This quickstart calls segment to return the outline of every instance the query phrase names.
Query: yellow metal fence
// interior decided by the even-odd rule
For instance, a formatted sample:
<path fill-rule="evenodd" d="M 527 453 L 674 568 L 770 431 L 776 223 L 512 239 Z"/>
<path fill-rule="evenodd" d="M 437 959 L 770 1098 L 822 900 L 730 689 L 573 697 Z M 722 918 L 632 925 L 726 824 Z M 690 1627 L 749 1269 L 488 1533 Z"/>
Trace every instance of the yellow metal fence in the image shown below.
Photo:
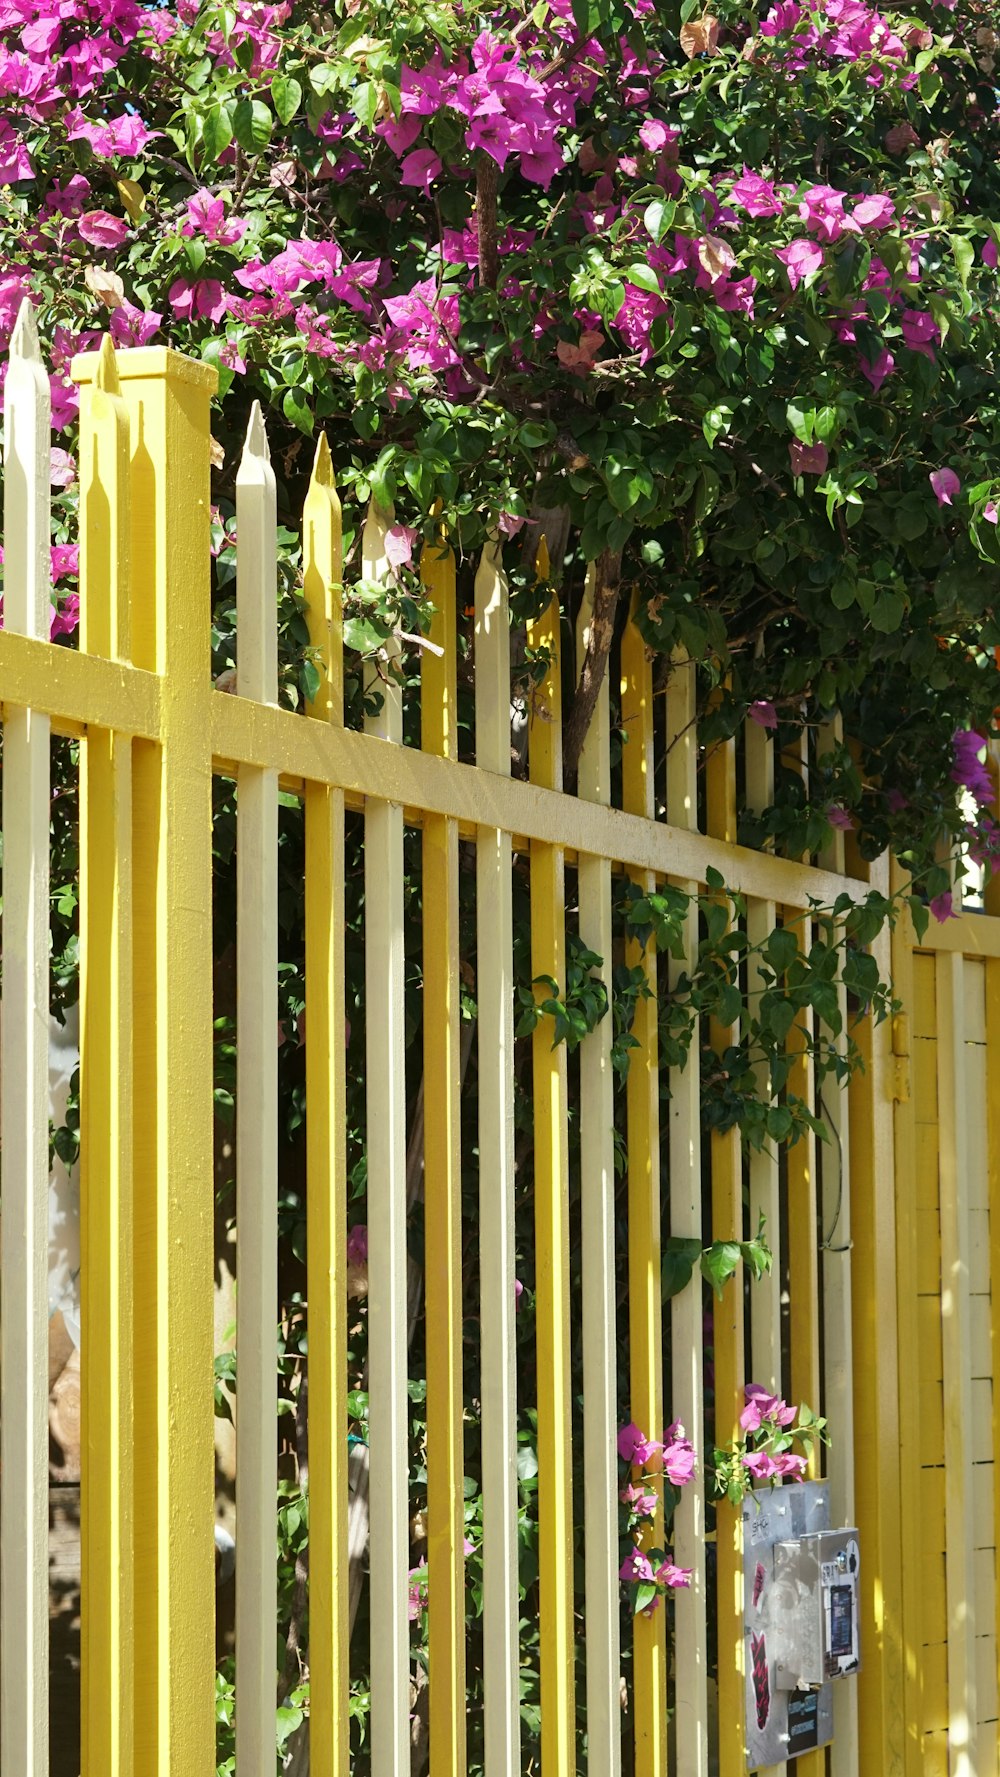
<path fill-rule="evenodd" d="M 214 1770 L 212 1325 L 212 773 L 238 780 L 238 1777 L 274 1777 L 278 786 L 303 799 L 306 825 L 311 1777 L 347 1777 L 349 1651 L 343 894 L 345 808 L 364 811 L 369 1220 L 371 1772 L 398 1777 L 410 1764 L 403 833 L 422 828 L 431 1774 L 466 1772 L 459 1066 L 459 837 L 475 846 L 478 962 L 485 1777 L 522 1770 L 520 1720 L 515 1360 L 512 861 L 529 860 L 532 973 L 563 982 L 567 865 L 576 871 L 580 936 L 610 970 L 612 876 L 703 886 L 712 870 L 746 897 L 748 932 L 890 883 L 884 863 L 851 872 L 840 835 L 820 867 L 741 847 L 738 841 L 735 742 L 714 749 L 701 831 L 692 673 L 679 662 L 657 713 L 650 662 L 631 624 L 621 649 L 621 718 L 628 731 L 620 806 L 612 806 L 608 688 L 602 690 L 579 771 L 578 795 L 561 791 L 558 613 L 533 628 L 552 658 L 530 725 L 530 782 L 512 778 L 507 588 L 496 548 L 485 551 L 475 580 L 475 765 L 457 761 L 454 560 L 428 551 L 422 572 L 439 614 L 424 658 L 421 748 L 403 745 L 401 691 L 388 686 L 363 734 L 343 727 L 340 509 L 322 440 L 303 514 L 304 586 L 320 689 L 305 716 L 277 707 L 276 488 L 260 413 L 253 415 L 237 486 L 239 672 L 235 696 L 212 687 L 210 637 L 209 406 L 214 372 L 159 349 L 76 363 L 82 389 L 80 653 L 48 643 L 48 386 L 27 312 L 16 332 L 5 391 L 0 1756 L 5 1777 L 42 1777 L 46 1769 L 46 1059 L 50 731 L 80 738 L 83 1161 L 83 1777 L 208 1777 Z M 997 1771 L 996 1421 L 992 1394 L 1000 1277 L 1000 920 L 967 912 L 916 947 L 902 926 L 875 947 L 906 1005 L 895 1025 L 857 1027 L 867 1067 L 824 1110 L 837 1135 L 820 1182 L 810 1137 L 791 1150 L 786 1178 L 766 1149 L 745 1174 L 737 1132 L 710 1135 L 711 1227 L 704 1227 L 698 1054 L 672 1084 L 662 1131 L 655 999 L 639 1003 L 626 1097 L 631 1417 L 653 1434 L 681 1419 L 699 1452 L 673 1531 L 676 1560 L 693 1571 L 668 1639 L 666 1612 L 635 1620 L 631 1674 L 635 1777 L 741 1777 L 744 1769 L 740 1524 L 720 1507 L 713 1608 L 706 1589 L 702 1301 L 697 1287 L 671 1301 L 671 1373 L 663 1375 L 660 1226 L 683 1238 L 742 1238 L 748 1213 L 788 1247 L 751 1295 L 748 1350 L 742 1291 L 730 1285 L 713 1319 L 717 1435 L 724 1439 L 752 1378 L 827 1410 L 834 1517 L 858 1522 L 863 1548 L 863 1674 L 839 1688 L 833 1749 L 798 1761 L 803 1777 L 948 1771 L 952 1777 Z M 584 1699 L 591 1777 L 614 1777 L 622 1765 L 616 1455 L 617 1363 L 611 1019 L 581 1044 L 582 1317 L 572 1316 L 569 1281 L 570 1140 L 565 1049 L 540 1025 L 533 1041 L 542 1773 L 563 1777 L 577 1768 L 576 1640 L 586 1635 Z M 573 1572 L 571 1356 L 582 1347 L 585 1574 Z M 770 737 L 746 735 L 746 799 L 769 802 L 774 769 Z M 386 514 L 372 508 L 361 543 L 363 575 L 386 578 Z M 670 988 L 652 948 L 632 946 L 651 987 Z M 671 739 L 665 785 L 653 771 L 654 723 Z M 697 947 L 697 914 L 689 918 L 688 957 Z"/>

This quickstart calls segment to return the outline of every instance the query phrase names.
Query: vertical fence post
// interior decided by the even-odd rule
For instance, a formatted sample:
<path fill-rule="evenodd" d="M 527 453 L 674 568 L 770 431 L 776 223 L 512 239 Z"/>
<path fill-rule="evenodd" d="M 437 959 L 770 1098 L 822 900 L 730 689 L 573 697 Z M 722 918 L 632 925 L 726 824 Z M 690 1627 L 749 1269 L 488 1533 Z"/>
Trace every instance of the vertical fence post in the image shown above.
<path fill-rule="evenodd" d="M 457 823 L 447 817 L 427 814 L 423 827 L 424 1129 L 425 1277 L 427 1375 L 427 1459 L 430 1758 L 436 1777 L 465 1777 L 466 1735 L 462 1290 L 462 1218 L 460 1121 L 459 851 Z M 423 654 L 421 673 L 422 743 L 424 750 L 452 760 L 458 756 L 455 559 L 442 540 L 425 546 L 421 561 L 422 582 L 435 607 L 429 639 L 434 647 Z"/>
<path fill-rule="evenodd" d="M 310 1571 L 309 1575 L 310 1765 L 312 1777 L 349 1777 L 349 1636 L 347 1528 L 346 1173 L 346 1090 L 344 972 L 344 791 L 309 782 L 305 789 L 306 1062 L 308 1377 Z M 318 682 L 307 712 L 313 719 L 343 725 L 342 585 L 343 563 L 341 516 L 327 439 L 321 435 L 303 513 L 304 596 Z"/>
<path fill-rule="evenodd" d="M 642 967 L 650 995 L 637 1001 L 632 1030 L 638 1045 L 631 1053 L 627 1083 L 630 1384 L 631 1416 L 646 1436 L 659 1441 L 663 1434 L 662 1314 L 657 957 L 652 938 L 643 946 L 631 939 L 626 948 L 627 964 Z M 651 821 L 654 817 L 652 668 L 646 645 L 636 623 L 637 603 L 634 599 L 621 647 L 621 720 L 628 738 L 623 754 L 623 809 Z M 665 1609 L 635 1615 L 633 1629 L 635 1777 L 665 1777 L 667 1766 L 667 1663 Z M 663 1516 L 659 1505 L 647 1537 L 652 1546 L 663 1546 Z M 642 894 L 653 891 L 656 879 L 648 872 L 633 872 L 632 878 Z"/>
<path fill-rule="evenodd" d="M 366 986 L 368 1218 L 372 1236 L 369 1252 L 369 1325 L 371 1494 L 370 1541 L 372 1777 L 396 1777 L 409 1761 L 409 1631 L 406 1587 L 409 1550 L 408 1485 L 405 1064 L 404 1004 L 403 807 L 369 796 L 365 809 L 365 978 Z M 398 680 L 371 675 L 366 688 L 381 698 L 379 710 L 365 717 L 366 732 L 395 745 L 402 742 L 402 697 Z M 385 532 L 392 517 L 370 505 L 362 543 L 363 572 L 368 581 L 386 581 Z M 390 663 L 399 650 L 398 641 L 387 644 Z"/>
<path fill-rule="evenodd" d="M 575 1645 L 573 1627 L 573 1535 L 569 1264 L 569 1198 L 567 1100 L 567 1054 L 565 1044 L 554 1045 L 549 1018 L 541 1018 L 532 1035 L 537 1359 L 539 1562 L 542 1768 L 547 1777 L 560 1777 L 575 1767 Z M 553 979 L 560 997 L 565 993 L 565 893 L 564 854 L 562 848 L 532 839 L 530 847 L 531 975 Z M 554 592 L 544 614 L 528 628 L 530 646 L 549 649 L 549 664 L 533 703 L 529 731 L 530 780 L 554 791 L 562 786 L 562 754 L 559 602 Z M 539 551 L 538 578 L 549 576 L 544 541 Z"/>
<path fill-rule="evenodd" d="M 698 1270 L 692 1283 L 671 1301 L 672 1408 L 696 1450 L 696 1476 L 682 1491 L 674 1522 L 674 1555 L 678 1564 L 691 1570 L 691 1585 L 675 1595 L 675 1734 L 678 1777 L 706 1777 L 708 1770 L 708 1653 L 705 1536 L 705 1445 L 703 1292 Z M 701 1059 L 698 1040 L 692 1042 L 685 1068 L 672 1070 L 670 1081 L 669 1132 L 670 1233 L 672 1237 L 703 1241 L 701 1103 Z M 690 832 L 698 831 L 696 696 L 695 664 L 682 648 L 674 654 L 666 696 L 667 817 L 671 825 Z M 668 989 L 696 966 L 699 940 L 698 884 L 690 879 L 678 884 L 692 899 L 684 919 L 683 958 L 668 961 Z"/>
<path fill-rule="evenodd" d="M 870 1015 L 858 1024 L 855 1035 L 864 1064 L 849 1084 L 849 1160 L 852 1184 L 852 1325 L 857 1518 L 867 1576 L 862 1586 L 861 1637 L 864 1661 L 859 1681 L 859 1733 L 862 1771 L 878 1770 L 892 1777 L 903 1770 L 903 1695 L 899 1505 L 899 1418 L 894 1181 L 892 1033 L 888 1022 L 876 1027 Z M 890 979 L 890 939 L 886 932 L 872 946 L 882 980 Z M 873 886 L 887 893 L 887 875 L 880 871 Z"/>
<path fill-rule="evenodd" d="M 515 1278 L 514 1274 L 513 989 L 512 849 L 510 834 L 488 826 L 477 828 L 477 915 L 479 1090 L 480 1243 L 484 1632 L 484 1741 L 486 1777 L 509 1777 L 520 1768 L 518 1543 L 517 1538 Z M 499 542 L 485 546 L 475 581 L 476 757 L 479 768 L 509 778 L 511 766 L 510 669 L 508 598 Z"/>
<path fill-rule="evenodd" d="M 580 1045 L 581 1256 L 583 1325 L 585 1598 L 588 1759 L 594 1770 L 615 1777 L 621 1770 L 621 1731 L 616 1420 L 617 1388 L 614 1119 L 612 971 L 613 949 L 611 866 L 609 859 L 580 853 L 578 864 L 579 926 L 581 942 L 602 960 L 598 972 L 608 994 L 608 1011 Z M 578 783 L 581 798 L 608 806 L 611 797 L 609 688 L 606 673 L 580 757 Z M 595 566 L 589 566 L 577 630 L 577 661 L 583 660 L 592 619 Z"/>
<path fill-rule="evenodd" d="M 217 380 L 213 369 L 166 350 L 150 348 L 119 354 L 117 365 L 131 432 L 132 559 L 143 567 L 133 586 L 131 621 L 134 663 L 162 676 L 161 742 L 136 742 L 133 763 L 134 1012 L 135 1178 L 134 1294 L 136 1306 L 135 1475 L 135 1629 L 131 1654 L 135 1661 L 135 1777 L 210 1777 L 214 1770 L 214 1706 L 213 1165 L 211 766 L 207 704 L 210 682 L 209 399 Z M 77 359 L 73 373 L 82 384 L 94 381 L 97 358 Z"/>
<path fill-rule="evenodd" d="M 3 768 L 3 991 L 0 1018 L 2 1154 L 0 1158 L 0 1338 L 3 1366 L 3 1410 L 0 1416 L 0 1750 L 4 1771 L 32 1777 L 48 1770 L 48 1642 L 47 1380 L 49 899 L 49 718 L 27 709 L 11 709 L 5 715 Z M 49 622 L 49 482 L 50 418 L 48 378 L 40 359 L 33 310 L 25 300 L 15 326 L 5 390 L 4 495 L 5 625 L 23 635 L 47 639 Z"/>
<path fill-rule="evenodd" d="M 278 774 L 252 766 L 240 766 L 237 783 L 237 1080 L 236 1103 L 237 1270 L 236 1471 L 236 1759 L 240 1777 L 272 1777 L 275 1755 L 277 1573 L 275 1555 L 277 1492 L 277 1329 L 278 1307 L 277 1215 L 278 1117 L 277 1058 L 278 994 Z M 276 532 L 276 487 L 260 405 L 254 402 L 236 484 L 237 556 L 237 692 L 259 704 L 277 704 L 278 683 Z"/>
<path fill-rule="evenodd" d="M 132 933 L 132 744 L 129 737 L 90 727 L 81 754 L 80 803 L 81 1063 L 81 1390 L 82 1396 L 81 1481 L 82 1580 L 81 1615 L 82 1768 L 87 1777 L 131 1777 L 134 1752 L 131 1660 L 123 1655 L 134 1636 L 133 1414 Z M 128 413 L 120 391 L 111 340 L 104 338 L 95 380 L 82 391 L 80 443 L 80 651 L 127 662 L 130 654 L 130 461 Z"/>
<path fill-rule="evenodd" d="M 742 1526 L 739 1513 L 724 1499 L 716 1505 L 719 1763 L 720 1777 L 742 1777 L 745 1766 Z M 738 1435 L 744 1385 L 744 1275 L 740 1266 L 713 1308 L 713 1344 L 715 1375 L 715 1437 L 718 1444 L 730 1445 Z M 712 1204 L 712 1239 L 740 1242 L 743 1238 L 742 1157 L 738 1128 L 711 1134 Z M 731 845 L 736 841 L 736 800 L 735 741 L 726 740 L 716 745 L 707 759 L 707 824 L 710 835 Z M 712 1020 L 711 1043 L 717 1055 L 737 1039 L 737 1033 Z"/>

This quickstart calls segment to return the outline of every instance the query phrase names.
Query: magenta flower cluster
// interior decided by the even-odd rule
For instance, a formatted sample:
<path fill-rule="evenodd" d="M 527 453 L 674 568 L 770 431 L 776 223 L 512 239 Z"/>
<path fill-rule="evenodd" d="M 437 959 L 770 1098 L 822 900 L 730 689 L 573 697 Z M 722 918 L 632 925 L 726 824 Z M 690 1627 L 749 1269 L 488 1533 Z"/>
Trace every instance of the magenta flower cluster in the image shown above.
<path fill-rule="evenodd" d="M 662 1505 L 662 1476 L 678 1489 L 692 1481 L 696 1466 L 696 1454 L 679 1421 L 668 1426 L 661 1442 L 648 1437 L 633 1421 L 620 1429 L 617 1440 L 618 1456 L 627 1470 L 618 1498 L 626 1509 L 629 1542 L 618 1574 L 623 1584 L 634 1588 L 635 1607 L 651 1615 L 667 1592 L 690 1585 L 692 1571 L 678 1566 L 664 1549 L 651 1546 L 655 1522 Z"/>

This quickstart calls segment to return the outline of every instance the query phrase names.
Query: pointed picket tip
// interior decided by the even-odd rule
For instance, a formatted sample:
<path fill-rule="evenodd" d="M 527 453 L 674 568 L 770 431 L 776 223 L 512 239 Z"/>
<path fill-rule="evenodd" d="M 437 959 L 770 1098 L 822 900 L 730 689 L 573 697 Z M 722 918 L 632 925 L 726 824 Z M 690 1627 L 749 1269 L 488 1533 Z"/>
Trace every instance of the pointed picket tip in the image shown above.
<path fill-rule="evenodd" d="M 121 393 L 114 346 L 110 335 L 105 333 L 99 350 L 94 382 L 95 388 L 109 395 L 116 396 Z"/>
<path fill-rule="evenodd" d="M 311 485 L 332 489 L 336 485 L 331 453 L 327 436 L 325 431 L 320 433 L 317 443 L 311 476 Z"/>
<path fill-rule="evenodd" d="M 270 463 L 270 453 L 262 410 L 259 401 L 255 400 L 251 410 L 243 453 L 244 459 L 248 457 Z"/>
<path fill-rule="evenodd" d="M 19 308 L 10 342 L 10 354 L 25 360 L 40 362 L 41 357 L 35 310 L 30 298 L 25 295 Z"/>
<path fill-rule="evenodd" d="M 550 574 L 550 559 L 547 541 L 544 534 L 540 536 L 536 553 L 535 570 L 537 579 L 541 581 L 548 581 Z"/>

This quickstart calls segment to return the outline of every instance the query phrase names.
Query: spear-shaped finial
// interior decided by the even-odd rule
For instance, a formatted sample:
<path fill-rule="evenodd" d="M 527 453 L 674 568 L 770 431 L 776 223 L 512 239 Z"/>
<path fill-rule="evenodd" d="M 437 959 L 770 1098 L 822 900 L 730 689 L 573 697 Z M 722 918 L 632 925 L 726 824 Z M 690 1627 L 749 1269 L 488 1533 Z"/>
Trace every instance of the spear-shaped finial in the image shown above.
<path fill-rule="evenodd" d="M 243 454 L 245 460 L 248 456 L 270 464 L 270 453 L 262 410 L 259 401 L 255 400 L 251 408 Z"/>
<path fill-rule="evenodd" d="M 99 350 L 94 383 L 96 389 L 113 396 L 121 394 L 114 346 L 110 334 L 105 334 Z"/>
<path fill-rule="evenodd" d="M 10 354 L 25 360 L 40 362 L 41 355 L 34 307 L 29 297 L 25 296 L 20 305 L 10 342 Z"/>

